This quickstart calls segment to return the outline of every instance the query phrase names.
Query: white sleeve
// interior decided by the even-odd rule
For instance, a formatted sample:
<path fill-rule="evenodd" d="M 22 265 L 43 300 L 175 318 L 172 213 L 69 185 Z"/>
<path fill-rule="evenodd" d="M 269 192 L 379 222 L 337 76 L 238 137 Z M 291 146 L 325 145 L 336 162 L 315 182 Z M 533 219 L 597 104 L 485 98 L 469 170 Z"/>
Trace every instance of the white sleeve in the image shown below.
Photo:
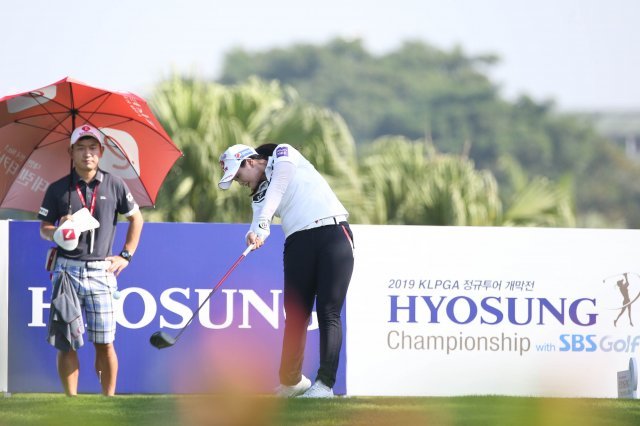
<path fill-rule="evenodd" d="M 265 180 L 259 184 L 258 188 L 252 197 L 252 201 L 253 219 L 250 228 L 245 236 L 245 240 L 249 233 L 254 233 L 264 241 L 264 240 L 269 233 L 269 222 L 260 223 L 259 220 L 263 208 L 265 203 L 266 192 L 270 183 Z"/>
<path fill-rule="evenodd" d="M 274 167 L 270 182 L 266 194 L 263 207 L 258 219 L 271 221 L 277 209 L 290 182 L 294 177 L 296 170 L 296 165 L 289 161 L 281 161 L 283 162 L 278 162 L 276 167 Z"/>
<path fill-rule="evenodd" d="M 270 182 L 265 181 L 260 186 L 254 197 L 252 205 L 253 211 L 253 219 L 248 233 L 253 232 L 264 241 L 270 235 L 270 225 L 273 217 L 291 180 L 295 174 L 296 170 L 296 165 L 288 161 L 281 161 L 273 170 Z"/>

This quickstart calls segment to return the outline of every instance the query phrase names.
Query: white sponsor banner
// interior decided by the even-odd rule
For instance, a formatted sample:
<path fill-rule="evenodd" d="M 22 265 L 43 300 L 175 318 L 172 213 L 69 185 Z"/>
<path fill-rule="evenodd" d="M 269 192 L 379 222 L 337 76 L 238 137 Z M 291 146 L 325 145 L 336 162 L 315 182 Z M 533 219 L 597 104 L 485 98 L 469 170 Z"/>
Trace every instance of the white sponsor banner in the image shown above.
<path fill-rule="evenodd" d="M 380 226 L 355 225 L 356 266 L 347 299 L 347 392 L 351 395 L 438 396 L 490 394 L 563 397 L 599 397 L 614 398 L 618 396 L 618 372 L 640 355 L 640 274 L 640 231 L 529 228 Z"/>

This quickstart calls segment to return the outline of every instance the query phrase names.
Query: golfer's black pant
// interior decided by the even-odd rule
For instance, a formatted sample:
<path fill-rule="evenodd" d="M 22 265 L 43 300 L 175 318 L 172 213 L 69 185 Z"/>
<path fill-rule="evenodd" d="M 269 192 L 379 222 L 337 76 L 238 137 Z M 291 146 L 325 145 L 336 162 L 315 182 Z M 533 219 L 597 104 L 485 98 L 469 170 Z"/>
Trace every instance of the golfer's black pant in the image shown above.
<path fill-rule="evenodd" d="M 352 243 L 353 237 L 347 222 L 296 232 L 285 240 L 284 255 L 284 305 L 286 316 L 280 370 L 280 382 L 285 385 L 294 385 L 300 381 L 306 339 L 307 329 L 315 300 L 320 334 L 320 365 L 316 379 L 330 387 L 334 387 L 342 342 L 342 329 L 341 312 L 353 270 L 354 262 Z"/>

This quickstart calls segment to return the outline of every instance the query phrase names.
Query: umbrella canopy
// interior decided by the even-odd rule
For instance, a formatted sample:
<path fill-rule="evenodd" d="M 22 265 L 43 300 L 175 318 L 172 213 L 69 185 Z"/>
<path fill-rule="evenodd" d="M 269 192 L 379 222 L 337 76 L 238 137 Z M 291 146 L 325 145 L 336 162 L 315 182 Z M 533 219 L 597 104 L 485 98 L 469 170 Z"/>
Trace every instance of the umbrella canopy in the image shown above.
<path fill-rule="evenodd" d="M 70 136 L 75 127 L 85 124 L 89 124 L 99 129 L 105 136 L 105 151 L 100 163 L 100 168 L 124 179 L 136 201 L 142 207 L 153 205 L 160 187 L 171 167 L 182 154 L 164 130 L 143 99 L 131 93 L 111 91 L 90 86 L 70 78 L 65 78 L 53 84 L 33 91 L 0 98 L 0 207 L 37 212 L 49 184 L 68 174 L 70 170 L 70 158 L 68 151 L 70 144 Z"/>

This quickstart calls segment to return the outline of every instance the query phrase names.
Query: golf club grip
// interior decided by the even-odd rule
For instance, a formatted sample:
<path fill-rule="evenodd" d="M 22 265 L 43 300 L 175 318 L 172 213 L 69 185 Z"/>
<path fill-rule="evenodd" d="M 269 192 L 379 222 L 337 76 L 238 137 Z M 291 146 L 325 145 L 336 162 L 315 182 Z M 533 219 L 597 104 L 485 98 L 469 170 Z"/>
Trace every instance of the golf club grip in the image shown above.
<path fill-rule="evenodd" d="M 196 315 L 204 305 L 210 299 L 213 294 L 229 276 L 233 271 L 254 247 L 251 243 L 229 269 L 223 277 L 219 281 L 206 298 L 193 313 L 191 317 L 187 323 L 180 331 L 174 340 L 177 341 L 178 339 L 185 330 L 190 323 L 192 322 Z"/>
<path fill-rule="evenodd" d="M 242 254 L 242 256 L 246 257 L 253 249 L 254 248 L 254 244 L 250 244 L 245 250 Z"/>

